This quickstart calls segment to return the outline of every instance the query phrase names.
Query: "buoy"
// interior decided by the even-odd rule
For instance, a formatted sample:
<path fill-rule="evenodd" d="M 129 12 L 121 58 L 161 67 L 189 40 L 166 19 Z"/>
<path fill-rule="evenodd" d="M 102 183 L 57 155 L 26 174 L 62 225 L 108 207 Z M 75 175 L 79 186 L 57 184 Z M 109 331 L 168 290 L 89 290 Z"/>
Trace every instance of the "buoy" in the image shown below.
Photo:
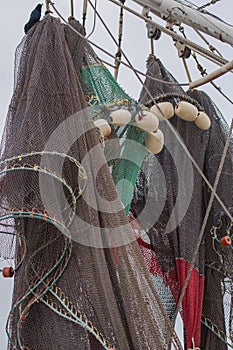
<path fill-rule="evenodd" d="M 152 153 L 153 154 L 157 154 L 162 150 L 164 143 L 164 137 L 163 132 L 159 129 L 155 132 L 151 132 L 147 133 L 145 141 L 145 146 L 147 147 L 148 151 Z"/>
<path fill-rule="evenodd" d="M 209 129 L 211 125 L 211 121 L 207 114 L 203 112 L 199 111 L 198 115 L 194 122 L 195 122 L 196 125 L 202 130 L 207 130 Z"/>
<path fill-rule="evenodd" d="M 220 241 L 222 246 L 227 247 L 225 246 L 230 246 L 232 242 L 230 237 L 229 236 L 226 236 L 222 237 Z"/>
<path fill-rule="evenodd" d="M 12 267 L 4 267 L 2 270 L 2 274 L 4 278 L 12 278 L 14 274 L 14 271 Z"/>
<path fill-rule="evenodd" d="M 111 133 L 112 130 L 110 126 L 106 120 L 102 119 L 98 119 L 94 121 L 94 125 L 99 128 L 101 132 L 104 137 L 108 137 Z"/>
<path fill-rule="evenodd" d="M 152 112 L 159 120 L 160 121 L 164 120 L 164 116 L 167 119 L 169 119 L 173 117 L 174 115 L 174 108 L 172 104 L 173 103 L 167 102 L 162 102 L 155 105 L 154 105 L 150 108 L 150 112 Z M 161 109 L 162 113 L 160 111 Z"/>
<path fill-rule="evenodd" d="M 119 126 L 128 124 L 131 120 L 131 114 L 128 110 L 124 109 L 119 109 L 110 113 L 110 117 L 112 121 L 112 124 L 116 126 Z"/>
<path fill-rule="evenodd" d="M 192 122 L 193 121 L 197 118 L 198 114 L 198 110 L 195 106 L 188 102 L 184 101 L 180 101 L 176 107 L 175 110 L 175 114 L 180 118 L 184 120 Z"/>
<path fill-rule="evenodd" d="M 136 126 L 148 132 L 153 132 L 157 130 L 159 125 L 159 121 L 157 117 L 152 113 L 148 111 L 143 111 L 139 113 L 135 116 L 135 118 Z"/>

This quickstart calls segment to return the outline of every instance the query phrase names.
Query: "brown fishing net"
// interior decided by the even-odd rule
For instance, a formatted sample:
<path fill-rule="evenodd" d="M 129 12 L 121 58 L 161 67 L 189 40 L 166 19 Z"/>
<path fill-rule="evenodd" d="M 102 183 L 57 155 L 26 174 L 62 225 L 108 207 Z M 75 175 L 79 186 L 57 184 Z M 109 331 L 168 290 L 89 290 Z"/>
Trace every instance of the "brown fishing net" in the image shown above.
<path fill-rule="evenodd" d="M 164 120 L 160 124 L 160 128 L 165 134 L 165 146 L 161 153 L 155 156 L 148 156 L 145 160 L 140 174 L 138 178 L 133 203 L 131 207 L 132 213 L 140 223 L 142 239 L 139 243 L 144 254 L 146 263 L 150 272 L 150 266 L 152 259 L 156 259 L 156 267 L 152 273 L 157 278 L 156 289 L 163 289 L 162 300 L 171 317 L 174 313 L 174 301 L 177 303 L 186 279 L 190 264 L 194 257 L 194 252 L 209 199 L 211 191 L 208 187 L 178 140 L 180 138 L 198 165 L 213 186 L 226 140 L 228 127 L 221 114 L 207 95 L 200 91 L 189 92 L 185 94 L 179 86 L 163 84 L 147 78 L 140 96 L 140 101 L 149 106 L 153 104 L 147 90 L 155 97 L 155 102 L 170 101 L 174 106 L 181 100 L 189 101 L 200 110 L 204 110 L 210 117 L 212 125 L 208 131 L 202 131 L 192 122 L 185 121 L 175 116 L 168 122 L 173 128 L 173 133 Z M 221 237 L 228 235 L 231 239 L 232 231 L 232 224 L 222 208 L 215 199 L 213 206 L 201 245 L 195 258 L 195 265 L 190 277 L 188 287 L 183 299 L 181 311 L 184 325 L 186 348 L 190 349 L 196 347 L 207 350 L 218 349 L 227 349 L 227 343 L 232 347 L 232 246 L 221 247 Z M 217 192 L 225 205 L 229 210 L 232 205 L 232 172 L 233 162 L 231 145 L 227 155 Z M 150 57 L 148 61 L 147 73 L 157 78 L 175 83 L 175 80 L 158 59 Z M 144 208 L 149 202 L 152 209 L 149 214 Z M 173 296 L 173 303 L 169 302 Z M 177 132 L 178 138 L 173 135 Z M 155 257 L 150 251 L 155 252 Z"/>
<path fill-rule="evenodd" d="M 15 280 L 12 306 L 8 321 L 9 349 L 39 350 L 54 349 L 130 349 L 166 349 L 170 327 L 169 319 L 151 280 L 122 205 L 117 196 L 115 187 L 106 162 L 96 129 L 86 109 L 86 103 L 80 84 L 79 61 L 83 55 L 83 40 L 77 37 L 73 40 L 71 35 L 55 18 L 49 17 L 40 22 L 31 29 L 16 51 L 16 76 L 14 94 L 10 105 L 1 146 L 1 232 L 1 257 L 15 257 Z"/>
<path fill-rule="evenodd" d="M 221 245 L 221 238 L 227 236 L 232 237 L 232 223 L 215 198 L 206 230 L 205 237 L 205 289 L 203 305 L 201 349 L 228 349 L 227 345 L 233 348 L 233 336 L 232 313 L 233 307 L 232 303 L 233 271 L 233 251 L 231 245 L 225 246 Z M 212 124 L 210 131 L 210 137 L 207 149 L 205 155 L 205 173 L 209 181 L 213 185 L 219 166 L 229 128 L 221 113 L 209 96 L 202 91 L 188 91 L 188 95 L 192 97 L 200 103 L 211 118 Z M 217 192 L 232 216 L 233 192 L 232 194 L 233 182 L 233 157 L 232 153 L 233 149 L 231 141 L 218 186 Z M 205 184 L 203 198 L 205 203 L 208 203 L 210 192 Z"/>

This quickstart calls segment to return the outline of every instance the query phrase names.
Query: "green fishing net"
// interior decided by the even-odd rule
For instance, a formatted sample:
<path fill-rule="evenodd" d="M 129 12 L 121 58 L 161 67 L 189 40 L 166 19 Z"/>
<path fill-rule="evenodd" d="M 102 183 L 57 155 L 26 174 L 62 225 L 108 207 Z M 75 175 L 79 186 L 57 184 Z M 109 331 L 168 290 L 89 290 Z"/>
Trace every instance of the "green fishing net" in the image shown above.
<path fill-rule="evenodd" d="M 86 42 L 84 52 L 85 52 L 83 65 L 81 68 L 81 74 L 83 86 L 87 102 L 90 107 L 91 114 L 94 120 L 102 118 L 111 123 L 111 117 L 109 116 L 111 112 L 120 109 L 125 109 L 131 112 L 132 118 L 129 124 L 125 126 L 117 127 L 112 126 L 112 133 L 105 145 L 105 155 L 109 164 L 112 168 L 112 175 L 120 198 L 124 206 L 126 214 L 128 215 L 138 173 L 145 157 L 148 153 L 147 149 L 143 146 L 147 133 L 135 126 L 135 117 L 137 113 L 145 109 L 143 105 L 135 101 L 124 91 L 113 77 L 109 70 L 104 66 L 91 47 Z"/>

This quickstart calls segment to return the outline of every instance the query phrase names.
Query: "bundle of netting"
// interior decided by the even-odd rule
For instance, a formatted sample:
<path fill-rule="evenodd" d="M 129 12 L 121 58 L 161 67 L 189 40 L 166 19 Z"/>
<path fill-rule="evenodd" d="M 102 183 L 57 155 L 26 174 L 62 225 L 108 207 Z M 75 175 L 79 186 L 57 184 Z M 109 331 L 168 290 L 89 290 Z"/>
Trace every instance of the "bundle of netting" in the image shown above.
<path fill-rule="evenodd" d="M 231 237 L 231 233 L 227 234 L 224 228 L 215 235 L 210 229 L 222 217 L 223 222 L 227 221 L 228 232 L 231 227 L 231 220 L 225 218 L 224 211 L 216 199 L 203 236 L 200 236 L 201 229 L 212 189 L 206 184 L 201 175 L 202 171 L 213 187 L 227 136 L 226 125 L 221 114 L 214 106 L 211 100 L 203 93 L 194 91 L 186 94 L 177 86 L 156 83 L 147 77 L 139 100 L 157 113 L 161 105 L 162 114 L 160 127 L 164 134 L 165 140 L 165 148 L 157 155 L 150 155 L 145 160 L 138 179 L 131 210 L 137 226 L 138 241 L 148 267 L 156 277 L 158 290 L 162 290 L 159 294 L 164 294 L 163 302 L 172 317 L 177 315 L 177 309 L 174 313 L 174 304 L 171 299 L 175 300 L 176 305 L 180 304 L 179 300 L 182 294 L 182 307 L 181 312 L 184 324 L 186 349 L 191 349 L 197 347 L 204 349 L 225 349 L 228 343 L 232 344 L 232 327 L 230 319 L 231 311 L 231 268 L 229 263 L 232 258 L 232 245 L 221 247 L 221 235 Z M 232 207 L 232 192 L 227 190 L 232 187 L 232 148 L 230 148 L 226 158 L 217 193 L 227 208 Z M 175 83 L 174 79 L 157 58 L 149 57 L 147 73 L 161 79 Z M 167 106 L 160 103 L 171 103 L 174 109 L 174 115 L 167 114 Z M 189 280 L 186 291 L 182 293 L 188 275 Z M 191 262 L 195 264 L 190 270 Z M 198 239 L 200 244 L 196 250 Z M 152 102 L 151 95 L 155 97 Z M 196 162 L 195 167 L 192 160 Z M 215 240 L 213 246 L 213 236 Z"/>
<path fill-rule="evenodd" d="M 231 240 L 233 239 L 232 220 L 215 198 L 205 233 L 205 283 L 202 318 L 202 326 L 201 349 L 224 349 L 233 348 L 233 327 L 232 323 L 233 309 L 232 299 L 233 281 L 233 248 Z M 209 181 L 213 185 L 217 175 L 226 142 L 229 132 L 229 127 L 222 114 L 215 104 L 205 92 L 196 90 L 186 92 L 187 94 L 196 100 L 203 106 L 205 111 L 211 118 L 210 138 L 205 155 L 205 167 L 204 171 Z M 231 141 L 226 156 L 217 189 L 217 193 L 232 217 L 233 211 L 233 194 L 231 190 L 233 186 L 233 142 L 231 136 Z M 204 186 L 203 200 L 206 206 L 210 197 L 211 193 L 206 184 Z"/>
<path fill-rule="evenodd" d="M 148 112 L 147 108 L 130 97 L 121 87 L 87 42 L 85 41 L 83 61 L 81 69 L 81 81 L 87 103 L 89 107 L 93 119 L 102 132 L 104 143 L 104 152 L 108 163 L 110 167 L 112 176 L 116 185 L 118 194 L 125 208 L 126 215 L 128 215 L 135 185 L 138 173 L 145 157 L 148 153 L 147 149 L 144 145 L 147 132 L 158 128 L 158 120 L 154 115 Z M 75 28 L 76 32 L 67 27 L 66 32 L 69 33 L 69 44 L 72 52 L 79 33 L 84 34 L 81 25 L 75 19 L 70 19 L 69 23 Z M 81 67 L 76 67 L 79 72 Z"/>
<path fill-rule="evenodd" d="M 31 29 L 16 50 L 16 74 L 15 87 L 6 122 L 1 148 L 1 256 L 6 259 L 14 257 L 14 265 L 3 267 L 2 272 L 4 277 L 11 277 L 14 273 L 14 288 L 12 305 L 7 324 L 9 343 L 8 349 L 81 349 L 129 349 L 167 349 L 167 339 L 171 332 L 170 321 L 150 278 L 121 202 L 118 197 L 99 139 L 99 135 L 86 107 L 86 102 L 76 68 L 83 56 L 84 40 L 78 37 L 72 52 L 64 27 L 54 18 L 48 16 Z M 174 345 L 177 350 L 182 348 L 174 334 Z"/>

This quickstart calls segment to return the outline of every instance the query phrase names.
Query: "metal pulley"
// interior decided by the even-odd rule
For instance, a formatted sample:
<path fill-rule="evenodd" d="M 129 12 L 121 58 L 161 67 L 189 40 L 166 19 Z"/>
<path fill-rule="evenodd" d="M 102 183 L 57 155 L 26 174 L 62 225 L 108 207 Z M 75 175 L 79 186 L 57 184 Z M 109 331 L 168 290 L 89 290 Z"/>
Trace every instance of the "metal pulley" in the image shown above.
<path fill-rule="evenodd" d="M 156 26 L 151 23 L 147 23 L 146 25 L 147 29 L 147 34 L 149 39 L 151 39 L 158 40 L 161 36 L 161 30 L 159 30 Z"/>
<path fill-rule="evenodd" d="M 191 54 L 191 50 L 181 42 L 180 41 L 176 41 L 175 44 L 176 49 L 177 47 L 179 59 L 180 58 L 188 59 L 189 58 Z"/>

